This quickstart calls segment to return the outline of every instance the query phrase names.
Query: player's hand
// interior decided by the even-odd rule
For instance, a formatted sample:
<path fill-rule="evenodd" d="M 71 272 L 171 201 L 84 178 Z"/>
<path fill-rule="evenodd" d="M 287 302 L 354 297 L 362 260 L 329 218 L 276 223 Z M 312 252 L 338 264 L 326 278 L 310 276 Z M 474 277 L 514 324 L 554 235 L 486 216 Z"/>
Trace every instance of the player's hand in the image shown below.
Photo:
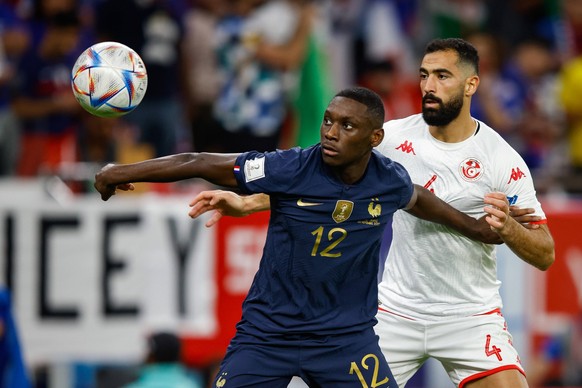
<path fill-rule="evenodd" d="M 509 203 L 505 194 L 500 192 L 486 193 L 484 200 L 485 204 L 489 205 L 484 208 L 484 210 L 487 214 L 485 218 L 492 230 L 501 233 L 504 229 L 510 216 L 509 213 Z"/>
<path fill-rule="evenodd" d="M 528 229 L 539 229 L 539 224 L 534 223 L 541 220 L 541 216 L 530 215 L 535 213 L 535 209 L 531 208 L 520 208 L 516 206 L 509 206 L 509 215 L 513 218 L 523 226 Z"/>
<path fill-rule="evenodd" d="M 107 183 L 106 178 L 106 171 L 114 165 L 112 164 L 108 164 L 99 171 L 95 176 L 95 181 L 94 186 L 97 191 L 101 194 L 101 199 L 106 202 L 110 197 L 116 194 L 117 189 L 124 191 L 133 191 L 135 188 L 132 183 L 117 184 L 113 184 Z"/>
<path fill-rule="evenodd" d="M 485 215 L 477 220 L 477 228 L 476 233 L 477 233 L 475 237 L 470 237 L 477 241 L 488 244 L 494 244 L 498 245 L 503 243 L 503 241 L 499 235 L 499 234 L 492 230 L 489 224 L 486 219 L 489 215 Z"/>
<path fill-rule="evenodd" d="M 214 225 L 225 215 L 227 216 L 242 217 L 248 215 L 244 210 L 245 205 L 244 198 L 232 192 L 220 190 L 210 190 L 199 193 L 189 204 L 191 208 L 188 214 L 191 218 L 195 218 L 209 211 L 214 211 L 211 217 L 205 224 L 208 228 Z"/>

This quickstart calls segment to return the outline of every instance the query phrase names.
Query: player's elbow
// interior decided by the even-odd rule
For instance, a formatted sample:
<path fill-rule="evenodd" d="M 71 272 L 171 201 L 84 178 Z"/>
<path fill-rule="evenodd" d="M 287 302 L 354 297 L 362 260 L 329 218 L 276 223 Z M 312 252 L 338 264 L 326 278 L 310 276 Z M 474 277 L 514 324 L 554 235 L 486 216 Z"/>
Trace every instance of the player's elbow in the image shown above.
<path fill-rule="evenodd" d="M 555 253 L 553 248 L 549 253 L 545 254 L 542 260 L 536 266 L 539 270 L 544 271 L 548 270 L 554 262 L 555 260 Z"/>
<path fill-rule="evenodd" d="M 535 267 L 542 271 L 548 270 L 555 261 L 555 244 L 553 239 L 547 227 L 543 227 L 541 232 L 546 232 L 537 235 L 540 245 L 538 246 L 539 252 L 536 260 Z"/>
<path fill-rule="evenodd" d="M 553 239 L 549 245 L 540 253 L 534 265 L 537 268 L 542 271 L 548 270 L 555 261 L 555 250 L 554 246 Z"/>

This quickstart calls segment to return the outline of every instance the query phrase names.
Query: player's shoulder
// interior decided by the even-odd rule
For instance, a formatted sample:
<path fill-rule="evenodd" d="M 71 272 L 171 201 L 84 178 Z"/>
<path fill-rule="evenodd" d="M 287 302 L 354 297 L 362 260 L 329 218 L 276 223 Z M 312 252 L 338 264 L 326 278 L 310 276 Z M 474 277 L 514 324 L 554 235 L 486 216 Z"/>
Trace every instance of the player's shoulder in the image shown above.
<path fill-rule="evenodd" d="M 246 152 L 245 154 L 254 156 L 255 157 L 265 157 L 269 159 L 286 159 L 288 160 L 309 158 L 311 155 L 315 154 L 319 151 L 320 147 L 319 142 L 318 144 L 303 148 L 298 146 L 293 147 L 285 149 L 277 149 L 273 151 L 269 151 L 265 152 L 254 151 Z"/>
<path fill-rule="evenodd" d="M 409 131 L 415 129 L 423 129 L 427 126 L 422 116 L 423 115 L 419 113 L 403 118 L 390 120 L 384 123 L 383 127 L 386 135 L 395 132 Z"/>
<path fill-rule="evenodd" d="M 236 162 L 242 166 L 243 162 L 246 168 L 248 164 L 255 165 L 258 163 L 265 166 L 271 171 L 282 169 L 286 171 L 290 174 L 294 171 L 298 171 L 313 163 L 318 163 L 319 159 L 318 157 L 320 148 L 319 144 L 305 148 L 295 147 L 287 149 L 278 149 L 266 152 L 252 151 L 244 152 L 239 155 Z"/>
<path fill-rule="evenodd" d="M 422 117 L 422 114 L 416 114 L 400 119 L 395 119 L 385 122 L 383 126 L 384 132 L 384 136 L 382 142 L 376 149 L 387 156 L 394 147 L 395 144 L 401 144 L 403 137 L 408 141 L 424 136 L 427 125 Z"/>
<path fill-rule="evenodd" d="M 374 149 L 372 153 L 372 161 L 376 161 L 371 165 L 377 165 L 376 169 L 380 171 L 381 173 L 385 173 L 385 171 L 389 171 L 390 173 L 394 173 L 398 175 L 408 175 L 404 167 L 398 162 L 388 157 L 378 150 Z"/>
<path fill-rule="evenodd" d="M 479 144 L 488 154 L 493 155 L 505 156 L 505 158 L 520 157 L 517 151 L 495 130 L 484 122 L 477 120 L 479 127 L 479 131 L 476 135 Z"/>

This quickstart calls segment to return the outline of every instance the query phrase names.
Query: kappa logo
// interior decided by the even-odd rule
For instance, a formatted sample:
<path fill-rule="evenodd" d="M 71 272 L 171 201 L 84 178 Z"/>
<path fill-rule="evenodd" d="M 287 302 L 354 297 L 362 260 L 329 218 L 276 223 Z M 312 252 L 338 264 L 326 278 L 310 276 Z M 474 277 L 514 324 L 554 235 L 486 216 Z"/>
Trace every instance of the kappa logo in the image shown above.
<path fill-rule="evenodd" d="M 405 140 L 402 144 L 395 148 L 396 150 L 400 150 L 405 153 L 411 153 L 416 156 L 412 143 L 407 140 Z"/>
<path fill-rule="evenodd" d="M 305 207 L 316 206 L 322 205 L 324 203 L 308 202 L 304 202 L 301 198 L 297 200 L 297 205 L 301 207 Z"/>
<path fill-rule="evenodd" d="M 480 179 L 483 174 L 484 169 L 482 163 L 478 159 L 474 158 L 468 158 L 461 162 L 459 167 L 459 171 L 463 179 L 470 182 Z"/>
<path fill-rule="evenodd" d="M 512 181 L 517 181 L 522 178 L 526 176 L 519 168 L 520 167 L 515 167 L 517 168 L 513 168 L 511 172 L 511 175 L 507 183 L 509 184 Z"/>

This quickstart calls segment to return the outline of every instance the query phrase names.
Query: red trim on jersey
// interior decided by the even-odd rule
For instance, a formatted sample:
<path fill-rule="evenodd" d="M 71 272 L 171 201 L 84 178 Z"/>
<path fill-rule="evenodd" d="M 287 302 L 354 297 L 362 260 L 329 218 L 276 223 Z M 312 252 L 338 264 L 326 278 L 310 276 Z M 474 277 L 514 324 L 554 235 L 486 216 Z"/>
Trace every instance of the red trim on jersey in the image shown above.
<path fill-rule="evenodd" d="M 501 309 L 499 308 L 495 308 L 497 309 L 491 310 L 491 311 L 479 314 L 475 314 L 474 316 L 482 316 L 486 315 L 497 314 L 502 316 Z"/>
<path fill-rule="evenodd" d="M 538 225 L 547 224 L 547 219 L 542 219 L 542 220 L 531 222 L 529 223 L 532 224 Z"/>
<path fill-rule="evenodd" d="M 392 311 L 387 310 L 380 307 L 379 306 L 378 310 L 383 312 L 398 316 L 402 318 L 410 320 L 415 321 L 415 319 L 396 313 Z"/>
<path fill-rule="evenodd" d="M 477 373 L 462 380 L 459 385 L 459 388 L 463 388 L 466 384 L 475 380 L 489 376 L 494 374 L 500 372 L 508 370 L 518 370 L 522 375 L 526 376 L 524 371 L 520 367 L 516 365 L 505 365 L 488 371 Z"/>

